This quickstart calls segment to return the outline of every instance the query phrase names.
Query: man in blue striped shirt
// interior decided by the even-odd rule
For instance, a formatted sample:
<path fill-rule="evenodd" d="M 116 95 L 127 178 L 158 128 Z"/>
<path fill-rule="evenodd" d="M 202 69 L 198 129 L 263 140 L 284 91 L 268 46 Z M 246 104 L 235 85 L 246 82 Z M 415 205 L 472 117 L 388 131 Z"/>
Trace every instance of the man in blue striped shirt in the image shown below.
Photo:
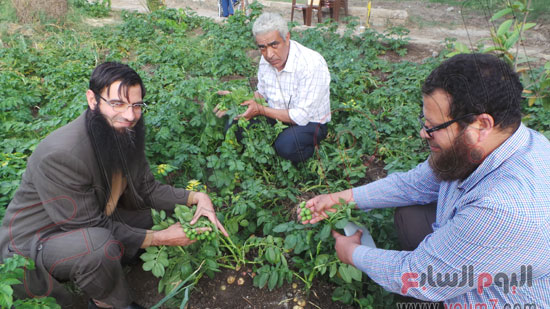
<path fill-rule="evenodd" d="M 416 209 L 429 209 L 428 203 L 437 202 L 437 207 L 431 233 L 425 236 L 414 250 L 404 251 L 383 250 L 360 245 L 360 232 L 348 237 L 333 232 L 337 254 L 342 261 L 355 266 L 388 291 L 424 300 L 444 302 L 448 308 L 520 308 L 550 308 L 550 143 L 543 135 L 524 126 L 521 122 L 520 102 L 523 88 L 516 73 L 505 63 L 494 56 L 485 54 L 465 54 L 455 56 L 444 62 L 430 74 L 423 86 L 423 105 L 421 137 L 430 145 L 431 154 L 427 160 L 408 172 L 391 174 L 386 178 L 363 186 L 340 192 L 316 196 L 305 204 L 313 211 L 312 223 L 323 220 L 341 198 L 356 202 L 359 208 L 365 210 L 377 208 L 417 205 Z"/>

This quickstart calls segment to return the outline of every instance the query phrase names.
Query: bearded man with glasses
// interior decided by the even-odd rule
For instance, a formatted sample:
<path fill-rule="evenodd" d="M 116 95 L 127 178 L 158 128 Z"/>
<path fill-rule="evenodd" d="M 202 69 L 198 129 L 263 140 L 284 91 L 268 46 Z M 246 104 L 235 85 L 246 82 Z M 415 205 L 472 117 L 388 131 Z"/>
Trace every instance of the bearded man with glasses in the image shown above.
<path fill-rule="evenodd" d="M 188 191 L 159 183 L 155 180 L 145 156 L 145 132 L 143 112 L 147 105 L 143 101 L 146 91 L 140 76 L 127 65 L 107 61 L 94 69 L 86 95 L 88 109 L 75 120 L 53 132 L 40 143 L 30 157 L 19 188 L 6 211 L 0 234 L 0 257 L 4 259 L 17 254 L 29 257 L 35 262 L 36 271 L 27 270 L 23 290 L 26 297 L 52 296 L 65 307 L 71 304 L 72 298 L 59 282 L 71 281 L 90 297 L 88 308 L 144 308 L 131 300 L 121 261 L 133 259 L 141 249 L 149 246 L 168 245 L 186 246 L 192 243 L 178 222 L 165 230 L 152 231 L 151 209 L 173 211 L 175 204 L 198 205 L 192 224 L 204 215 L 227 236 L 227 232 L 216 217 L 211 200 L 205 193 Z"/>
<path fill-rule="evenodd" d="M 358 208 L 366 211 L 377 208 L 396 207 L 395 222 L 398 235 L 403 251 L 384 250 L 361 245 L 361 230 L 348 238 L 333 231 L 338 256 L 344 262 L 355 266 L 388 291 L 423 300 L 444 302 L 446 307 L 461 306 L 465 308 L 501 308 L 521 306 L 527 308 L 550 308 L 550 176 L 550 143 L 544 135 L 528 128 L 521 123 L 522 86 L 518 76 L 505 62 L 490 54 L 461 54 L 446 60 L 429 75 L 422 88 L 423 104 L 420 118 L 420 136 L 429 144 L 430 154 L 427 160 L 408 172 L 394 173 L 385 178 L 369 184 L 340 192 L 316 196 L 305 204 L 313 213 L 310 223 L 316 223 L 328 217 L 325 211 L 335 211 L 334 206 L 342 199 L 356 202 Z"/>

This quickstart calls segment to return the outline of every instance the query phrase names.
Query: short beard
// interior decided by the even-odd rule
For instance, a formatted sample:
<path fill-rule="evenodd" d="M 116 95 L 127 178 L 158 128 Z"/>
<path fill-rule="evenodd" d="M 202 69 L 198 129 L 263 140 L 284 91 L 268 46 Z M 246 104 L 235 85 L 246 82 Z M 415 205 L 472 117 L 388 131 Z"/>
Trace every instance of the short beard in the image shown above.
<path fill-rule="evenodd" d="M 432 153 L 428 159 L 430 166 L 438 179 L 442 181 L 451 181 L 458 180 L 462 181 L 472 174 L 471 173 L 477 169 L 483 159 L 483 153 L 481 150 L 468 146 L 465 140 L 465 130 L 463 130 L 455 139 L 452 145 L 449 149 L 445 150 L 438 154 L 432 152 Z"/>
<path fill-rule="evenodd" d="M 90 109 L 86 111 L 86 123 L 88 135 L 92 143 L 95 154 L 100 168 L 109 181 L 113 173 L 122 171 L 125 176 L 132 170 L 139 157 L 144 155 L 145 129 L 143 117 L 139 120 L 133 128 L 126 128 L 120 131 L 111 126 L 107 119 L 102 115 L 98 107 L 94 110 Z"/>

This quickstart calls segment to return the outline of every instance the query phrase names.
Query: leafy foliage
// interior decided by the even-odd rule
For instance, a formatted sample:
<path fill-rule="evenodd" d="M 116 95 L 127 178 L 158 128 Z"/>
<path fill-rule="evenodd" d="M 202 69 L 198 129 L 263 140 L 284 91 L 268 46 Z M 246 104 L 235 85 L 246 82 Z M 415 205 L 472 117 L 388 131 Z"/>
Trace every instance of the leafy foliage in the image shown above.
<path fill-rule="evenodd" d="M 53 308 L 51 309 L 61 308 L 52 297 L 18 299 L 14 299 L 14 290 L 11 286 L 23 284 L 22 280 L 24 279 L 24 269 L 34 269 L 34 262 L 17 254 L 12 257 L 5 259 L 1 265 L 0 263 L 0 308 Z"/>
<path fill-rule="evenodd" d="M 339 262 L 335 254 L 330 229 L 340 229 L 347 220 L 365 222 L 379 247 L 396 250 L 391 208 L 364 213 L 353 209 L 353 205 L 342 203 L 336 216 L 314 225 L 303 225 L 294 221 L 296 204 L 315 194 L 346 189 L 367 182 L 365 174 L 374 160 L 383 161 L 388 172 L 408 170 L 427 158 L 427 151 L 418 136 L 417 118 L 421 105 L 420 87 L 423 80 L 442 59 L 428 58 L 421 64 L 404 61 L 390 62 L 385 55 L 406 55 L 406 29 L 396 28 L 385 34 L 370 29 L 355 35 L 357 20 L 350 20 L 343 33 L 337 33 L 337 24 L 329 22 L 298 32 L 291 28 L 292 38 L 321 53 L 327 61 L 331 75 L 331 119 L 327 136 L 312 159 L 296 166 L 276 155 L 273 144 L 277 136 L 285 127 L 283 123 L 270 124 L 262 120 L 248 127 L 247 123 L 234 124 L 224 133 L 228 119 L 218 119 L 212 111 L 218 104 L 235 105 L 252 96 L 251 83 L 257 70 L 251 26 L 261 9 L 254 3 L 249 16 L 238 12 L 219 25 L 188 10 L 160 9 L 148 14 L 123 12 L 121 24 L 71 29 L 44 25 L 31 36 L 15 33 L 1 35 L 4 48 L 0 50 L 0 143 L 0 206 L 6 206 L 18 186 L 28 158 L 40 140 L 52 131 L 76 118 L 86 108 L 85 93 L 90 73 L 97 64 L 106 61 L 119 61 L 127 63 L 138 71 L 148 90 L 145 100 L 150 106 L 145 115 L 147 130 L 147 155 L 156 177 L 165 183 L 207 192 L 218 210 L 218 216 L 231 236 L 204 240 L 187 247 L 150 247 L 142 257 L 146 269 L 161 278 L 158 289 L 179 305 L 188 298 L 183 295 L 203 275 L 213 276 L 221 267 L 235 268 L 250 265 L 258 275 L 254 279 L 255 286 L 273 289 L 296 277 L 310 287 L 314 279 L 327 280 L 338 284 L 332 299 L 367 307 L 391 307 L 393 297 L 355 269 Z M 550 68 L 540 68 L 527 87 L 535 99 L 526 109 L 529 123 L 541 130 L 548 128 L 547 85 Z M 180 219 L 164 212 L 153 212 L 155 228 L 164 228 Z M 218 90 L 233 90 L 234 94 L 228 97 L 217 95 Z M 240 125 L 243 132 L 240 143 L 234 136 Z"/>

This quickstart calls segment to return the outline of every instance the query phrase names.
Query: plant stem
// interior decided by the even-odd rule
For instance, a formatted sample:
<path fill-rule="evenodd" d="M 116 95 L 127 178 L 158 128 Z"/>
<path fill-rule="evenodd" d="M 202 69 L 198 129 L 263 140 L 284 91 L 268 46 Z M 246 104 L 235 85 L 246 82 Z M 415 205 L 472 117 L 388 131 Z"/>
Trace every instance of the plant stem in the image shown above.
<path fill-rule="evenodd" d="M 529 13 L 529 8 L 531 4 L 531 0 L 528 0 L 527 6 L 525 12 L 524 18 L 520 28 L 519 37 L 521 42 L 521 39 L 525 23 L 526 23 L 527 17 Z M 517 62 L 517 57 L 519 53 L 519 48 L 520 44 L 518 43 L 516 43 L 517 45 L 515 58 L 514 56 L 514 71 L 517 71 L 517 66 L 518 60 Z"/>

